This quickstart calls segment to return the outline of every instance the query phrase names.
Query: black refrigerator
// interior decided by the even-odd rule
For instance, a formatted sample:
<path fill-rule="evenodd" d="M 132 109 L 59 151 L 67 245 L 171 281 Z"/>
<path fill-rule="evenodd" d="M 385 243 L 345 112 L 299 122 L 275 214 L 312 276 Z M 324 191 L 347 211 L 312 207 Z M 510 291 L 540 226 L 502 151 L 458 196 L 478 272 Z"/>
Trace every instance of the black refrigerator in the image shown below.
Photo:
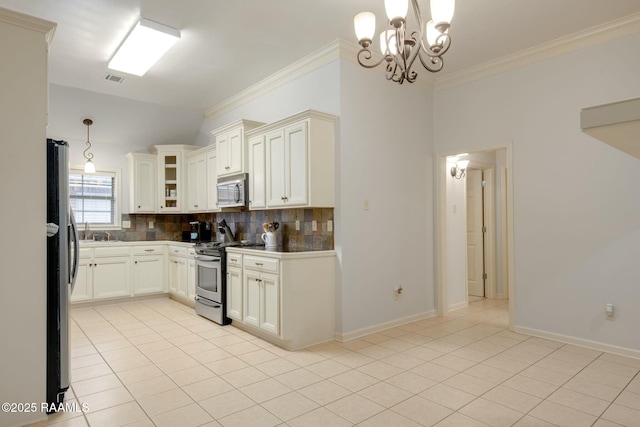
<path fill-rule="evenodd" d="M 78 259 L 78 233 L 69 201 L 69 146 L 67 142 L 48 139 L 47 144 L 47 311 L 46 346 L 47 350 L 46 361 L 46 398 L 49 405 L 61 403 L 70 383 L 69 301 L 77 273 Z"/>

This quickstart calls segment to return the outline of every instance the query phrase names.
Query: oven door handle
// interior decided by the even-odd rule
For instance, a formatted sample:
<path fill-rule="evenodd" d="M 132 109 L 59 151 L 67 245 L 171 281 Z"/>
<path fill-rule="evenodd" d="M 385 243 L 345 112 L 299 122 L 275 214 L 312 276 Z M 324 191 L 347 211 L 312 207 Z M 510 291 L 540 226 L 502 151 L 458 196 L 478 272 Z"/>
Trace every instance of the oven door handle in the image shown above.
<path fill-rule="evenodd" d="M 207 306 L 214 308 L 221 308 L 221 305 L 214 303 L 212 304 L 208 302 L 209 301 L 205 299 L 200 297 L 201 296 L 195 296 L 194 299 L 195 301 Z"/>
<path fill-rule="evenodd" d="M 221 258 L 212 256 L 196 254 L 194 257 L 197 260 L 205 262 L 221 262 Z"/>

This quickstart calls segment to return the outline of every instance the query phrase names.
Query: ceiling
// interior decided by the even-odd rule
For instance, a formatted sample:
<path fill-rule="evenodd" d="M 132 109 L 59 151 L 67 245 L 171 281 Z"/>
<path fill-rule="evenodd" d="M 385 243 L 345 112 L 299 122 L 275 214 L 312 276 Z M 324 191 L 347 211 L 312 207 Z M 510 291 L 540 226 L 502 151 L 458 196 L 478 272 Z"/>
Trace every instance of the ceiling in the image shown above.
<path fill-rule="evenodd" d="M 0 0 L 0 6 L 58 23 L 50 53 L 50 79 L 52 83 L 171 107 L 203 112 L 340 37 L 356 44 L 352 16 L 367 9 L 377 15 L 377 32 L 382 31 L 385 19 L 383 0 L 59 0 Z M 451 30 L 452 47 L 446 55 L 444 68 L 439 75 L 445 76 L 607 22 L 640 12 L 640 0 L 458 0 Z M 139 16 L 179 29 L 182 39 L 143 77 L 114 73 L 125 77 L 123 84 L 105 81 L 108 60 Z M 428 16 L 428 0 L 420 0 L 421 10 Z M 420 69 L 418 78 L 427 72 Z"/>

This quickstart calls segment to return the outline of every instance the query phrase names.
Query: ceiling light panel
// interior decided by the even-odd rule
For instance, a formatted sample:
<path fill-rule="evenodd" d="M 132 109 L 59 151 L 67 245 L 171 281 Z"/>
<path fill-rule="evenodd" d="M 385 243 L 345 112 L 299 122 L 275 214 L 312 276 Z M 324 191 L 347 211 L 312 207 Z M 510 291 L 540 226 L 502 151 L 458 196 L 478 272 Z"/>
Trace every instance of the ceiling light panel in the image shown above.
<path fill-rule="evenodd" d="M 175 44 L 180 37 L 180 32 L 176 29 L 145 19 L 140 19 L 122 43 L 111 60 L 108 65 L 109 69 L 120 71 L 138 76 L 142 76 Z"/>

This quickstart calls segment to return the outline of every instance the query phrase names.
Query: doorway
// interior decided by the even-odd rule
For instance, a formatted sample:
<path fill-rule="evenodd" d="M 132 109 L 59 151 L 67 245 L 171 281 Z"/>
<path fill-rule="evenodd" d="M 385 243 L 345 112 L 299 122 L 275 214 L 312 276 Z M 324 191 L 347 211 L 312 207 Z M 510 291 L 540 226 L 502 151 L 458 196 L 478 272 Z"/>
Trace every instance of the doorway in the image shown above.
<path fill-rule="evenodd" d="M 513 267 L 512 175 L 511 142 L 503 145 L 465 153 L 446 153 L 439 155 L 436 169 L 437 203 L 436 255 L 437 309 L 439 315 L 445 315 L 448 311 L 465 307 L 475 299 L 509 299 L 509 327 L 513 327 L 514 310 Z M 449 172 L 463 154 L 470 161 L 461 180 Z"/>

